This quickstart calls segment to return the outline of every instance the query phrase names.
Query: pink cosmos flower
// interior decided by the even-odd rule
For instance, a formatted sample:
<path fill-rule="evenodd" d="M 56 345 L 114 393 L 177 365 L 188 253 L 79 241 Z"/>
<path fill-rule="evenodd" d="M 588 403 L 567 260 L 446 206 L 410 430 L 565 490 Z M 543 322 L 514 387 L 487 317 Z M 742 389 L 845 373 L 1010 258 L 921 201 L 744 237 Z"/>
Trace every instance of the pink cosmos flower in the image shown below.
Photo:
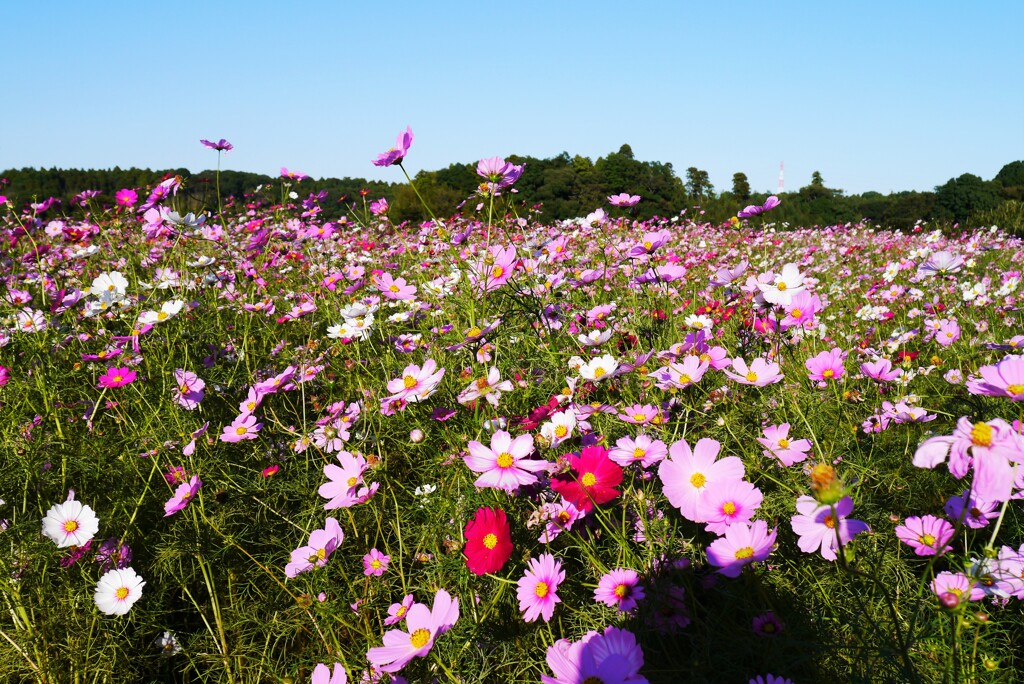
<path fill-rule="evenodd" d="M 633 195 L 623 192 L 616 195 L 606 197 L 611 205 L 619 207 L 631 207 L 636 205 L 642 198 L 638 195 Z"/>
<path fill-rule="evenodd" d="M 550 464 L 546 461 L 527 458 L 535 451 L 533 435 L 524 434 L 512 439 L 510 434 L 502 429 L 493 434 L 489 448 L 477 441 L 470 441 L 468 445 L 469 454 L 463 458 L 466 466 L 475 473 L 483 473 L 474 483 L 479 488 L 494 488 L 512 492 L 521 486 L 532 484 L 537 481 L 536 473 L 546 470 Z"/>
<path fill-rule="evenodd" d="M 635 404 L 624 409 L 617 417 L 621 420 L 628 423 L 640 425 L 644 425 L 651 422 L 654 418 L 661 415 L 661 411 L 655 406 L 648 404 L 645 405 Z"/>
<path fill-rule="evenodd" d="M 791 523 L 794 532 L 799 536 L 798 545 L 804 553 L 814 553 L 819 551 L 824 559 L 831 561 L 836 560 L 840 543 L 846 545 L 855 535 L 869 530 L 868 525 L 861 521 L 845 518 L 853 511 L 853 501 L 849 496 L 845 497 L 835 504 L 834 516 L 832 507 L 820 504 L 811 496 L 800 496 L 796 503 L 797 515 L 792 518 Z"/>
<path fill-rule="evenodd" d="M 975 475 L 972 489 L 975 495 L 987 501 L 1005 501 L 1011 497 L 1014 463 L 1021 460 L 1020 454 L 1024 452 L 1024 437 L 1002 419 L 973 423 L 966 417 L 961 417 L 952 435 L 929 438 L 918 447 L 913 460 L 915 467 L 933 468 L 947 460 L 950 473 L 961 479 L 973 465 Z"/>
<path fill-rule="evenodd" d="M 749 526 L 743 523 L 729 526 L 725 531 L 724 536 L 713 542 L 706 549 L 708 562 L 718 568 L 718 572 L 728 577 L 738 577 L 744 566 L 753 562 L 763 562 L 773 551 L 777 534 L 777 527 L 769 533 L 766 522 L 759 520 Z"/>
<path fill-rule="evenodd" d="M 785 306 L 786 317 L 779 323 L 784 331 L 792 327 L 803 327 L 813 322 L 816 316 L 822 309 L 822 303 L 818 296 L 806 291 L 801 291 L 794 295 L 789 304 Z"/>
<path fill-rule="evenodd" d="M 209 140 L 204 139 L 200 140 L 201 144 L 206 147 L 214 150 L 228 152 L 233 149 L 233 144 L 222 138 L 217 142 L 212 142 Z"/>
<path fill-rule="evenodd" d="M 474 264 L 470 265 L 469 280 L 474 287 L 479 287 L 485 292 L 497 290 L 505 284 L 513 274 L 517 257 L 516 248 L 512 246 L 505 247 L 493 246 Z"/>
<path fill-rule="evenodd" d="M 509 187 L 517 181 L 523 172 L 523 165 L 518 166 L 506 161 L 501 157 L 493 157 L 479 160 L 475 173 L 489 182 L 487 186 L 492 192 Z"/>
<path fill-rule="evenodd" d="M 414 603 L 412 594 L 407 594 L 400 603 L 396 603 L 391 605 L 388 610 L 388 616 L 384 621 L 384 626 L 390 626 L 399 622 L 405 618 L 409 610 Z"/>
<path fill-rule="evenodd" d="M 194 497 L 203 484 L 201 480 L 196 476 L 192 476 L 189 482 L 180 484 L 176 489 L 172 498 L 165 503 L 165 517 L 170 516 L 184 509 Z"/>
<path fill-rule="evenodd" d="M 541 675 L 542 684 L 589 684 L 594 681 L 609 684 L 648 684 L 648 679 L 638 673 L 644 664 L 642 649 L 631 632 L 608 626 L 602 634 L 590 630 L 583 638 L 576 642 L 561 639 L 548 648 L 546 661 L 555 676 Z"/>
<path fill-rule="evenodd" d="M 998 397 L 1006 397 L 1014 401 L 1024 401 L 1024 356 L 1018 355 L 1008 355 L 995 365 L 986 365 L 978 369 L 982 379 L 970 379 L 967 383 L 968 390 L 973 394 Z"/>
<path fill-rule="evenodd" d="M 205 382 L 194 373 L 181 369 L 175 369 L 174 374 L 176 389 L 174 397 L 178 404 L 188 410 L 195 410 L 204 397 Z"/>
<path fill-rule="evenodd" d="M 747 218 L 759 215 L 775 208 L 781 203 L 777 196 L 772 195 L 768 197 L 763 205 L 749 205 L 737 213 L 737 218 Z"/>
<path fill-rule="evenodd" d="M 674 389 L 683 389 L 700 382 L 709 367 L 711 356 L 706 359 L 700 356 L 688 355 L 680 362 L 671 362 L 662 368 L 650 373 L 655 380 L 658 387 L 665 390 Z"/>
<path fill-rule="evenodd" d="M 363 475 L 367 467 L 366 459 L 360 455 L 355 455 L 346 451 L 339 451 L 336 455 L 339 465 L 329 464 L 325 466 L 323 470 L 329 481 L 321 485 L 318 490 L 319 495 L 329 501 L 324 505 L 325 510 L 340 508 L 346 508 L 366 502 L 377 490 L 379 483 L 374 483 L 368 487 L 364 486 Z"/>
<path fill-rule="evenodd" d="M 458 600 L 451 597 L 446 590 L 439 589 L 435 597 L 432 608 L 416 602 L 409 610 L 406 619 L 407 632 L 400 630 L 391 630 L 383 635 L 384 646 L 371 648 L 367 653 L 367 657 L 371 664 L 384 672 L 391 673 L 398 672 L 415 657 L 423 657 L 430 651 L 436 638 L 451 628 L 459 618 L 459 609 Z"/>
<path fill-rule="evenodd" d="M 873 362 L 866 362 L 860 365 L 861 372 L 866 376 L 878 382 L 888 382 L 899 378 L 902 374 L 901 369 L 893 369 L 891 361 L 885 358 L 881 358 Z"/>
<path fill-rule="evenodd" d="M 256 439 L 258 431 L 262 428 L 263 424 L 258 422 L 256 417 L 251 414 L 243 414 L 236 417 L 232 423 L 224 428 L 219 440 L 230 443 L 237 442 L 244 440 Z"/>
<path fill-rule="evenodd" d="M 748 367 L 744 359 L 737 357 L 732 361 L 732 367 L 735 373 L 727 370 L 723 371 L 727 376 L 739 383 L 760 387 L 780 381 L 784 377 L 780 370 L 779 363 L 770 362 L 762 358 L 754 359 Z"/>
<path fill-rule="evenodd" d="M 557 502 L 546 502 L 540 508 L 541 519 L 545 523 L 545 528 L 537 541 L 548 544 L 563 532 L 569 530 L 578 519 L 584 517 L 585 513 L 576 508 L 571 502 L 563 500 Z"/>
<path fill-rule="evenodd" d="M 394 165 L 401 165 L 414 139 L 414 136 L 410 126 L 405 131 L 397 136 L 396 146 L 381 154 L 372 162 L 375 166 L 384 167 Z"/>
<path fill-rule="evenodd" d="M 135 205 L 138 201 L 138 194 L 135 190 L 129 189 L 120 189 L 115 194 L 115 200 L 117 205 L 121 207 L 130 207 Z"/>
<path fill-rule="evenodd" d="M 964 600 L 977 601 L 985 597 L 985 591 L 975 580 L 962 573 L 944 571 L 937 574 L 930 586 L 934 594 L 942 600 L 944 606 L 952 608 L 958 605 Z"/>
<path fill-rule="evenodd" d="M 111 367 L 106 370 L 105 374 L 99 377 L 97 385 L 100 388 L 107 389 L 121 387 L 131 383 L 136 379 L 137 373 L 129 368 Z"/>
<path fill-rule="evenodd" d="M 642 433 L 633 438 L 628 436 L 618 439 L 615 447 L 609 453 L 609 458 L 622 467 L 638 462 L 642 468 L 647 468 L 665 458 L 668 453 L 668 446 L 662 441 L 653 439 Z"/>
<path fill-rule="evenodd" d="M 316 567 L 323 567 L 331 555 L 340 545 L 345 537 L 337 520 L 333 518 L 327 518 L 325 522 L 325 528 L 313 531 L 310 535 L 307 545 L 296 549 L 291 552 L 291 558 L 285 569 L 285 573 L 288 578 L 293 578 L 301 573 L 309 571 Z"/>
<path fill-rule="evenodd" d="M 904 524 L 895 528 L 895 534 L 904 543 L 908 544 L 918 556 L 942 555 L 953 548 L 947 544 L 954 535 L 954 528 L 947 520 L 930 515 L 920 517 L 914 516 L 906 519 Z"/>
<path fill-rule="evenodd" d="M 814 357 L 806 360 L 805 365 L 809 372 L 809 379 L 819 382 L 826 382 L 840 379 L 845 373 L 843 362 L 845 358 L 844 352 L 838 348 L 834 348 L 830 351 L 820 353 Z"/>
<path fill-rule="evenodd" d="M 969 489 L 960 494 L 949 499 L 944 507 L 944 511 L 951 521 L 961 521 L 970 528 L 975 529 L 986 527 L 990 521 L 998 518 L 998 502 L 987 502 L 972 494 Z"/>
<path fill-rule="evenodd" d="M 721 481 L 741 480 L 745 473 L 743 463 L 738 457 L 732 456 L 716 461 L 721 445 L 715 440 L 703 438 L 696 443 L 693 451 L 685 441 L 680 440 L 669 447 L 669 457 L 659 464 L 659 477 L 663 486 L 663 491 L 670 503 L 678 509 L 685 518 L 695 522 L 706 522 L 699 514 L 704 493 L 709 485 Z"/>
<path fill-rule="evenodd" d="M 362 558 L 364 569 L 364 575 L 369 576 L 381 576 L 386 571 L 390 561 L 390 557 L 382 553 L 378 549 L 374 548 Z"/>
<path fill-rule="evenodd" d="M 636 607 L 638 601 L 644 599 L 645 595 L 644 589 L 640 584 L 639 576 L 635 571 L 627 568 L 617 568 L 606 573 L 599 581 L 594 593 L 595 601 L 617 608 L 621 612 L 626 612 Z"/>
<path fill-rule="evenodd" d="M 401 377 L 388 382 L 387 387 L 388 391 L 392 393 L 392 399 L 399 399 L 411 402 L 417 402 L 427 398 L 435 392 L 445 372 L 445 368 L 437 369 L 437 363 L 432 359 L 427 359 L 421 367 L 415 364 L 408 365 L 404 370 Z"/>
<path fill-rule="evenodd" d="M 385 298 L 393 300 L 414 300 L 417 290 L 416 286 L 408 284 L 404 278 L 393 278 L 390 273 L 383 273 L 375 279 L 374 285 L 381 293 Z"/>
<path fill-rule="evenodd" d="M 766 448 L 762 453 L 767 457 L 776 458 L 786 467 L 805 460 L 813 446 L 808 439 L 790 440 L 789 436 L 790 424 L 784 423 L 780 425 L 765 427 L 763 431 L 764 437 L 756 440 Z"/>
<path fill-rule="evenodd" d="M 339 663 L 334 664 L 333 671 L 326 665 L 322 663 L 318 663 L 314 669 L 311 676 L 311 684 L 347 684 L 347 674 L 343 666 Z"/>
<path fill-rule="evenodd" d="M 945 319 L 940 322 L 934 338 L 937 343 L 943 347 L 947 347 L 951 345 L 955 342 L 960 339 L 961 331 L 958 324 L 955 320 Z"/>
<path fill-rule="evenodd" d="M 342 450 L 345 442 L 349 439 L 350 433 L 348 429 L 349 424 L 343 420 L 336 419 L 328 424 L 319 426 L 313 433 L 313 441 L 315 445 L 323 450 L 327 453 L 331 453 Z"/>
<path fill-rule="evenodd" d="M 562 601 L 556 594 L 559 584 L 565 579 L 565 573 L 560 562 L 551 553 L 545 553 L 538 557 L 530 560 L 525 574 L 517 583 L 518 589 L 517 594 L 520 609 L 526 622 L 533 622 L 541 616 L 545 622 L 549 622 L 553 614 L 556 604 Z"/>
<path fill-rule="evenodd" d="M 482 397 L 492 406 L 497 407 L 502 393 L 513 391 L 513 386 L 510 380 L 501 380 L 499 369 L 493 365 L 489 370 L 487 375 L 476 379 L 458 395 L 457 400 L 462 404 L 467 404 Z"/>
<path fill-rule="evenodd" d="M 750 482 L 743 480 L 726 480 L 708 485 L 698 505 L 697 515 L 707 523 L 706 529 L 716 534 L 723 534 L 730 525 L 748 522 L 760 506 L 764 495 Z"/>

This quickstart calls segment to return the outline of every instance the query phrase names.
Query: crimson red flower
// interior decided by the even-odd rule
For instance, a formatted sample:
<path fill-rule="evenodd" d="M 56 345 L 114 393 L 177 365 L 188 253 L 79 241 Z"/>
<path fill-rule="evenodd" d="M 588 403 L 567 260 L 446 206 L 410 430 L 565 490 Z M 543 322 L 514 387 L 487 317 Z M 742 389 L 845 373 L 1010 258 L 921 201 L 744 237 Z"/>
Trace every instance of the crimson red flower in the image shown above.
<path fill-rule="evenodd" d="M 513 548 L 509 523 L 503 510 L 484 507 L 478 509 L 475 516 L 467 524 L 465 530 L 466 542 L 464 553 L 469 570 L 475 574 L 482 575 L 499 571 L 509 558 Z"/>
<path fill-rule="evenodd" d="M 588 511 L 617 497 L 620 492 L 615 488 L 621 483 L 623 476 L 623 469 L 609 458 L 607 449 L 598 445 L 584 447 L 579 455 L 573 454 L 568 455 L 571 471 L 557 476 L 551 480 L 551 488 L 582 511 Z"/>

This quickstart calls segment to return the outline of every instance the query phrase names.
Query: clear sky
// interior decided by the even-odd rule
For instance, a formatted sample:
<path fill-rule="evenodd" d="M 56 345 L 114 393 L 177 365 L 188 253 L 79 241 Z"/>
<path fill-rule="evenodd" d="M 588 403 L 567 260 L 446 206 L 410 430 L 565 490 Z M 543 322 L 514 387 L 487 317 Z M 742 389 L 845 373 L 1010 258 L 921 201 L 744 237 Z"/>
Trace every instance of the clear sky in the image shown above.
<path fill-rule="evenodd" d="M 512 153 L 544 157 L 566 152 L 598 158 L 629 142 L 637 159 L 672 163 L 680 177 L 690 165 L 707 170 L 717 190 L 729 189 L 733 172 L 745 171 L 755 190 L 775 190 L 779 162 L 785 160 L 787 190 L 806 185 L 817 168 L 829 186 L 855 192 L 929 189 L 967 171 L 989 180 L 1007 162 L 1024 158 L 1024 46 L 1020 41 L 1024 1 L 741 2 L 525 0 L 515 2 L 227 0 L 156 2 L 7 1 L 0 8 L 0 167 L 159 168 L 213 169 L 217 157 L 197 140 L 227 138 L 236 148 L 223 158 L 223 168 L 274 174 L 283 166 L 311 175 L 401 180 L 398 169 L 378 169 L 369 162 L 409 124 L 417 137 L 405 165 L 410 172 Z"/>

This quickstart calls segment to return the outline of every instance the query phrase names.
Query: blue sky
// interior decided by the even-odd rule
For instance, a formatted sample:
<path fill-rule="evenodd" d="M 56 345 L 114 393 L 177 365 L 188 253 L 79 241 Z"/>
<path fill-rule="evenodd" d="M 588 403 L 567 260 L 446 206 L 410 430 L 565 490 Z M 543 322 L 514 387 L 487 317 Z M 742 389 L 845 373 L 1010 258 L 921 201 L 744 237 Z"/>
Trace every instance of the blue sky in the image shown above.
<path fill-rule="evenodd" d="M 199 138 L 227 138 L 236 148 L 223 158 L 223 168 L 276 174 L 282 165 L 311 175 L 401 180 L 398 169 L 378 169 L 369 162 L 409 124 L 417 137 L 405 165 L 410 172 L 512 153 L 546 157 L 565 151 L 597 158 L 629 142 L 637 159 L 671 162 L 681 176 L 689 165 L 707 170 L 717 190 L 729 189 L 733 172 L 744 171 L 756 190 L 775 190 L 779 162 L 785 160 L 787 189 L 797 189 L 819 169 L 829 186 L 852 192 L 929 189 L 967 171 L 989 179 L 1007 162 L 1024 158 L 1024 92 L 1020 79 L 1024 56 L 1017 33 L 1024 20 L 1024 2 L 641 2 L 554 0 L 512 2 L 284 2 L 10 2 L 0 12 L 0 94 L 0 167 L 93 167 L 214 168 L 217 154 L 198 145 Z"/>

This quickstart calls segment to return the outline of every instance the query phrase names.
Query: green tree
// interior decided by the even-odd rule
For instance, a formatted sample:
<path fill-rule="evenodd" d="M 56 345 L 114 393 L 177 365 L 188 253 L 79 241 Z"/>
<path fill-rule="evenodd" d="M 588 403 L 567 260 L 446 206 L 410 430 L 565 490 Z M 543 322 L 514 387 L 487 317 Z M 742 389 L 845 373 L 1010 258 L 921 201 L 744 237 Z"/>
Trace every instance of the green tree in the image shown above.
<path fill-rule="evenodd" d="M 694 167 L 689 167 L 686 172 L 687 181 L 685 186 L 691 197 L 698 200 L 712 195 L 714 190 L 713 186 L 710 181 L 708 172 Z"/>
<path fill-rule="evenodd" d="M 750 185 L 746 174 L 742 172 L 738 172 L 733 175 L 732 184 L 732 193 L 738 200 L 748 200 L 751 193 Z"/>
<path fill-rule="evenodd" d="M 965 222 L 972 213 L 989 211 L 995 208 L 1000 202 L 998 190 L 998 184 L 992 181 L 985 181 L 973 174 L 965 173 L 959 177 L 948 181 L 943 185 L 936 188 L 936 215 L 941 218 L 951 219 L 960 222 Z"/>

